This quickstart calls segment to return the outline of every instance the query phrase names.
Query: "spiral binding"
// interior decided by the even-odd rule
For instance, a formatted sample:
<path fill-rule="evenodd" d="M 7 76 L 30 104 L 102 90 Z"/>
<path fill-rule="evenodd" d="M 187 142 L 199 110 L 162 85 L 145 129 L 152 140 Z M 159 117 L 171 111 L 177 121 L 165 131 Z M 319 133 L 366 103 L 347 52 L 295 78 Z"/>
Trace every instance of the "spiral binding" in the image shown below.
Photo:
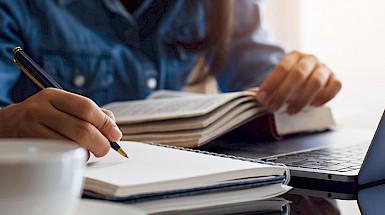
<path fill-rule="evenodd" d="M 229 158 L 244 161 L 255 163 L 258 163 L 271 165 L 276 166 L 280 166 L 285 168 L 285 172 L 284 177 L 285 175 L 284 185 L 288 185 L 289 184 L 291 175 L 290 176 L 290 171 L 286 165 L 281 163 L 277 163 L 265 161 L 258 159 L 247 158 L 231 155 L 221 154 L 213 152 L 209 152 L 195 149 L 187 148 L 180 147 L 162 144 L 150 142 L 146 142 L 146 144 L 158 146 L 175 149 L 185 151 L 193 152 L 203 154 L 216 156 L 225 158 Z"/>

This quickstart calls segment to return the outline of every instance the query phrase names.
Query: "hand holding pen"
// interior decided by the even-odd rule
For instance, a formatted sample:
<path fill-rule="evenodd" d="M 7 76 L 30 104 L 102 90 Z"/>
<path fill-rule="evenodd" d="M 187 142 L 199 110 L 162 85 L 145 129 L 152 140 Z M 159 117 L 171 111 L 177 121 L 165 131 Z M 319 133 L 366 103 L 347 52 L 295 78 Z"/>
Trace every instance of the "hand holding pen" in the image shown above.
<path fill-rule="evenodd" d="M 73 140 L 93 153 L 95 156 L 100 157 L 108 153 L 110 147 L 114 147 L 115 150 L 119 150 L 118 144 L 112 142 L 120 140 L 122 134 L 114 121 L 113 115 L 110 111 L 101 109 L 91 100 L 85 97 L 58 89 L 60 86 L 55 82 L 35 63 L 18 47 L 12 53 L 15 62 L 35 83 L 38 82 L 44 89 L 22 102 L 8 106 L 0 110 L 0 122 L 1 130 L 0 137 L 29 137 L 38 138 L 65 139 Z M 125 155 L 124 151 L 120 148 L 120 154 Z"/>

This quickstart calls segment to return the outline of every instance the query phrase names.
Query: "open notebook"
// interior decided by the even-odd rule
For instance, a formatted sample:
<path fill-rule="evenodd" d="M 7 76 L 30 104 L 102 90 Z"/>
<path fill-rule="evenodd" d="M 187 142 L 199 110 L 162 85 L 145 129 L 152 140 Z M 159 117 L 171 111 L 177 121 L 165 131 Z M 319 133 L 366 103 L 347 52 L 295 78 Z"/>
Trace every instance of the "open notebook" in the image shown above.
<path fill-rule="evenodd" d="M 85 173 L 84 195 L 89 197 L 128 202 L 131 201 L 141 201 L 167 198 L 241 189 L 262 187 L 266 185 L 277 184 L 279 186 L 270 186 L 253 193 L 261 199 L 278 195 L 287 191 L 287 187 L 282 185 L 288 178 L 285 179 L 287 169 L 283 166 L 264 163 L 249 159 L 245 159 L 223 155 L 215 154 L 188 149 L 157 144 L 123 141 L 119 143 L 127 153 L 130 159 L 124 158 L 112 150 L 103 158 L 90 157 Z"/>

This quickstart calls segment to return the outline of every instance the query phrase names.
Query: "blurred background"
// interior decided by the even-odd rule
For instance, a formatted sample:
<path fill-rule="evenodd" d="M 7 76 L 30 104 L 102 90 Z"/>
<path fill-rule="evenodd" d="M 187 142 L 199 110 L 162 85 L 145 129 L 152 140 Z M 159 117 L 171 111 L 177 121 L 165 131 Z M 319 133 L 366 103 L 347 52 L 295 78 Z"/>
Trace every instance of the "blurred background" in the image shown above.
<path fill-rule="evenodd" d="M 339 127 L 350 128 L 370 129 L 373 134 L 385 107 L 385 49 L 385 1 L 375 0 L 360 1 L 356 0 L 292 0 L 288 1 L 276 0 L 264 0 L 264 17 L 266 26 L 275 37 L 276 42 L 282 45 L 287 51 L 296 50 L 315 55 L 330 67 L 339 77 L 343 83 L 343 87 L 339 95 L 328 104 L 332 107 L 334 117 Z M 338 205 L 345 205 L 344 208 L 351 208 L 352 212 L 344 211 L 347 215 L 358 211 L 358 205 L 353 201 L 338 201 Z"/>
<path fill-rule="evenodd" d="M 275 37 L 276 42 L 282 45 L 287 51 L 296 50 L 315 55 L 335 72 L 342 81 L 343 87 L 339 95 L 329 103 L 333 110 L 337 123 L 347 126 L 357 126 L 356 120 L 352 118 L 360 118 L 359 126 L 371 129 L 375 128 L 385 107 L 385 63 L 385 1 L 373 0 L 362 1 L 356 0 L 292 0 L 288 1 L 276 0 L 264 0 L 263 16 L 266 26 Z"/>

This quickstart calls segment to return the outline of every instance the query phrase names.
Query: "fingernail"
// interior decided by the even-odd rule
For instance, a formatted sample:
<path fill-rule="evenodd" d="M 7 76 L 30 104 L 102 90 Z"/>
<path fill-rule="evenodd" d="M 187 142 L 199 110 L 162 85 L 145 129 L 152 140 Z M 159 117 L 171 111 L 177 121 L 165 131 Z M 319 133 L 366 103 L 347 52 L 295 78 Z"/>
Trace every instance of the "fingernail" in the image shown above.
<path fill-rule="evenodd" d="M 122 132 L 119 130 L 120 129 L 114 126 L 111 130 L 110 135 L 113 139 L 112 141 L 117 141 L 121 139 L 122 135 Z"/>
<path fill-rule="evenodd" d="M 266 99 L 267 95 L 268 94 L 264 91 L 259 91 L 257 95 L 258 102 L 259 101 L 262 103 L 264 103 Z"/>
<path fill-rule="evenodd" d="M 273 102 L 269 104 L 268 109 L 269 112 L 276 112 L 279 108 L 280 107 L 278 103 L 277 102 Z"/>

